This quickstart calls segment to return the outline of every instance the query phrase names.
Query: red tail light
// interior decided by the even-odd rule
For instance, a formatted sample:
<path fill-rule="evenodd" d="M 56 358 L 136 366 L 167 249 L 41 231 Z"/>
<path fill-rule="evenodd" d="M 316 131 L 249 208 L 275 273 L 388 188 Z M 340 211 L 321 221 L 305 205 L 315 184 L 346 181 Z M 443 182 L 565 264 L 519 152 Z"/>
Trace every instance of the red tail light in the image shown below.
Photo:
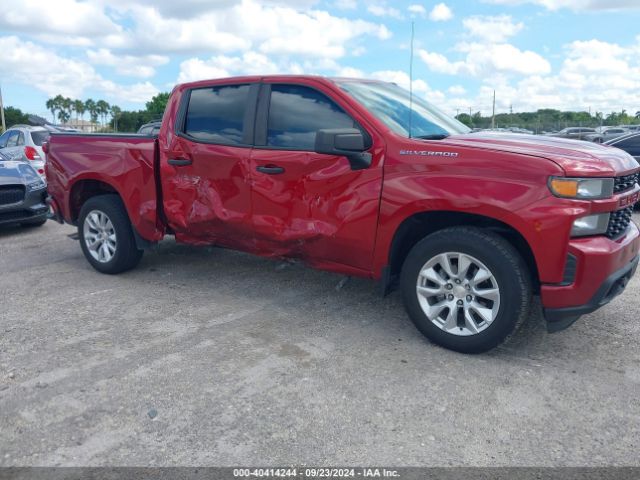
<path fill-rule="evenodd" d="M 38 152 L 35 148 L 30 146 L 26 146 L 24 149 L 24 153 L 27 159 L 32 161 L 36 160 L 40 160 L 41 158 Z"/>

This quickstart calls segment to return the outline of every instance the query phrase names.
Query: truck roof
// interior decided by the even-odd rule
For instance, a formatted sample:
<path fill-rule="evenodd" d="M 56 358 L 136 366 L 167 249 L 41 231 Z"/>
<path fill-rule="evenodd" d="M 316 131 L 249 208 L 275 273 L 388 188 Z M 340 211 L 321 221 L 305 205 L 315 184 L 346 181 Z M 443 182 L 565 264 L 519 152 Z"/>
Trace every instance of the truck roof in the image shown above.
<path fill-rule="evenodd" d="M 273 74 L 271 75 L 237 76 L 209 79 L 207 79 L 184 83 L 176 85 L 185 88 L 192 88 L 220 83 L 248 83 L 266 80 L 273 81 L 281 81 L 285 82 L 295 80 L 315 80 L 324 83 L 328 83 L 347 82 L 351 81 L 355 82 L 378 83 L 389 83 L 381 80 L 349 77 L 330 77 L 318 75 L 304 75 L 282 74 Z"/>

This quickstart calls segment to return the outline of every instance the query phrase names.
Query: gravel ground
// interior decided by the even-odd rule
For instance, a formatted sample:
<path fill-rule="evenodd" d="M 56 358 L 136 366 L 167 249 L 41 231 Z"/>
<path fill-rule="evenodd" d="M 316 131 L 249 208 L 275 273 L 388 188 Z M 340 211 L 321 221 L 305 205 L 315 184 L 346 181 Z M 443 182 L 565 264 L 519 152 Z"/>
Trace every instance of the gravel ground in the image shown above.
<path fill-rule="evenodd" d="M 398 293 L 381 299 L 373 282 L 336 275 L 220 249 L 183 247 L 168 239 L 156 253 L 146 254 L 137 270 L 118 276 L 99 275 L 84 260 L 77 241 L 67 238 L 75 229 L 50 222 L 39 229 L 1 228 L 0 234 L 0 465 L 280 465 L 284 464 L 349 465 L 595 466 L 640 465 L 640 348 L 640 274 L 633 279 L 622 297 L 563 332 L 547 335 L 539 314 L 535 314 L 509 345 L 480 356 L 464 356 L 433 346 L 416 331 L 404 313 Z"/>

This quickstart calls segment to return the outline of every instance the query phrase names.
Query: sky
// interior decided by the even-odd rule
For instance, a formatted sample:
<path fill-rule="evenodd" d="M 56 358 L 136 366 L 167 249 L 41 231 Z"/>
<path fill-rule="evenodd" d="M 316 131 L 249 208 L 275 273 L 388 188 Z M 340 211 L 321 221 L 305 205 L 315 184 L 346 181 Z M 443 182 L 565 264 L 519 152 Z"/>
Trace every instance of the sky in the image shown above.
<path fill-rule="evenodd" d="M 0 82 L 4 104 L 47 117 L 46 100 L 58 94 L 81 99 L 103 99 L 124 109 L 140 109 L 156 93 L 169 90 L 177 83 L 201 79 L 250 74 L 292 73 L 375 78 L 394 82 L 408 89 L 412 21 L 414 25 L 413 91 L 452 114 L 470 111 L 491 114 L 492 92 L 496 91 L 496 112 L 531 111 L 540 108 L 610 112 L 624 109 L 633 114 L 640 110 L 640 0 L 450 0 L 446 1 L 324 0 L 3 0 L 0 16 Z"/>

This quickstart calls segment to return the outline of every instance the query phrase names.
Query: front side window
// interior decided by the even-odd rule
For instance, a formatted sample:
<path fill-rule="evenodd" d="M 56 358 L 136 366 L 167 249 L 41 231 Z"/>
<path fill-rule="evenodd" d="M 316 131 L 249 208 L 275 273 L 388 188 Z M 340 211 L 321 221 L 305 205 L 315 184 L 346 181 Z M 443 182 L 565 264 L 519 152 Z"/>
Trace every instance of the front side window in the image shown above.
<path fill-rule="evenodd" d="M 309 87 L 298 85 L 272 85 L 268 121 L 267 146 L 309 151 L 314 151 L 316 132 L 321 129 L 357 128 L 354 120 L 329 98 L 320 92 Z"/>
<path fill-rule="evenodd" d="M 232 85 L 230 86 L 219 86 L 195 89 L 191 91 L 190 98 L 185 120 L 184 133 L 194 139 L 211 143 L 230 144 L 243 144 L 243 125 L 245 112 L 248 101 L 249 85 Z"/>
<path fill-rule="evenodd" d="M 5 148 L 9 137 L 11 132 L 7 131 L 0 136 L 0 148 Z"/>
<path fill-rule="evenodd" d="M 470 133 L 470 129 L 460 122 L 444 113 L 430 103 L 416 95 L 411 96 L 407 91 L 391 83 L 375 82 L 342 81 L 338 85 L 393 131 L 401 135 L 413 138 L 443 138 L 452 134 Z"/>

